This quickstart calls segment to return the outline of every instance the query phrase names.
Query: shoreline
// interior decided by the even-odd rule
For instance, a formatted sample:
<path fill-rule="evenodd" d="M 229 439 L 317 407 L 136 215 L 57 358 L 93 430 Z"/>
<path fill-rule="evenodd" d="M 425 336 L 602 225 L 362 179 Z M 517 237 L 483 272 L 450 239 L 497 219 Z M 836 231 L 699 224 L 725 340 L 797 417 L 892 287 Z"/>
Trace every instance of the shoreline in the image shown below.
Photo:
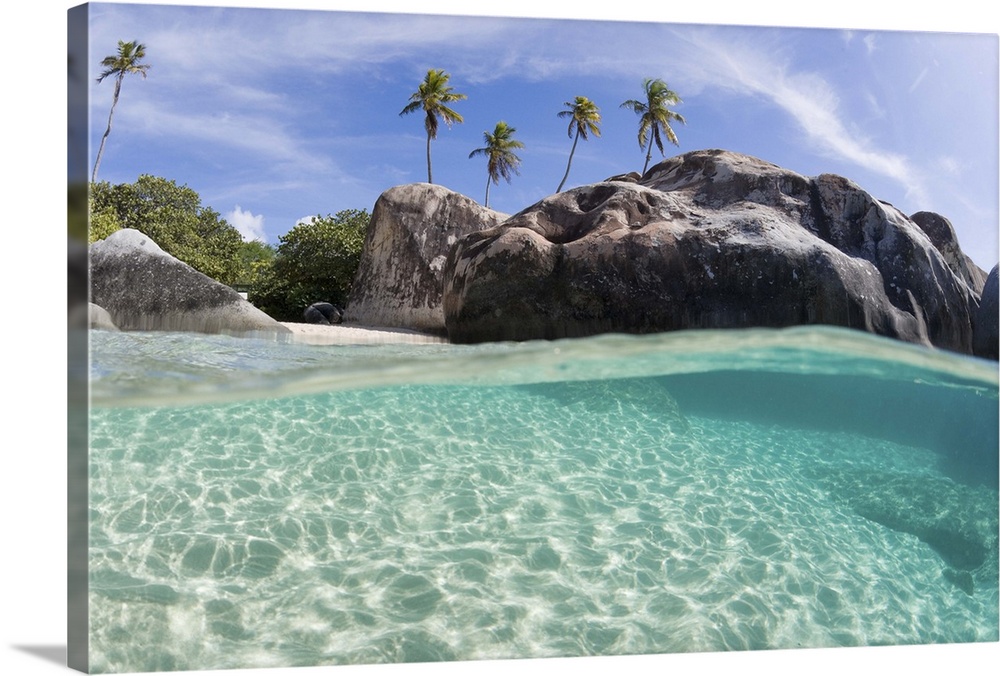
<path fill-rule="evenodd" d="M 335 325 L 326 325 L 291 322 L 281 322 L 282 325 L 292 331 L 292 341 L 296 343 L 319 345 L 425 344 L 448 344 L 448 339 L 442 336 L 408 329 L 339 324 Z"/>

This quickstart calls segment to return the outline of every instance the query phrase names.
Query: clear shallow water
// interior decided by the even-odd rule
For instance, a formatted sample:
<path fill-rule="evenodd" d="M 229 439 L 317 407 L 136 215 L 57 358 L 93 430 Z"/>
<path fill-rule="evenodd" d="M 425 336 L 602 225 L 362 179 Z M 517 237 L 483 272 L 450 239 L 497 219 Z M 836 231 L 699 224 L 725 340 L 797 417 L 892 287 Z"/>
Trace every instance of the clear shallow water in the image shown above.
<path fill-rule="evenodd" d="M 998 640 L 997 527 L 997 365 L 835 329 L 789 331 L 706 332 L 505 345 L 323 347 L 185 334 L 91 334 L 91 667 L 105 672 Z"/>

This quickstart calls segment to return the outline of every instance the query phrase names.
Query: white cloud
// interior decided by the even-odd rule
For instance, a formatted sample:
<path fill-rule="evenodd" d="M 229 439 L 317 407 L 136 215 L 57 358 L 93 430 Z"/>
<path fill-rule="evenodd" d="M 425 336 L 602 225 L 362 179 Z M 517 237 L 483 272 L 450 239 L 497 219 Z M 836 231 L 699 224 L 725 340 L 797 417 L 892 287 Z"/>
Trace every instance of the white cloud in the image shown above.
<path fill-rule="evenodd" d="M 226 220 L 238 230 L 245 241 L 259 240 L 265 242 L 264 225 L 264 219 L 263 215 L 254 215 L 248 210 L 245 211 L 237 204 L 234 209 L 226 215 Z"/>
<path fill-rule="evenodd" d="M 304 216 L 296 220 L 295 224 L 296 226 L 307 225 L 312 223 L 318 218 L 323 218 L 316 214 L 312 215 Z"/>
<path fill-rule="evenodd" d="M 942 156 L 939 160 L 939 167 L 946 174 L 954 176 L 960 176 L 961 172 L 961 164 L 957 158 L 950 156 Z"/>
<path fill-rule="evenodd" d="M 868 55 L 870 55 L 876 51 L 877 47 L 875 34 L 870 33 L 865 36 L 863 41 L 866 47 Z"/>
<path fill-rule="evenodd" d="M 731 40 L 722 44 L 714 34 L 704 33 L 692 41 L 701 51 L 699 56 L 705 67 L 703 74 L 712 84 L 744 94 L 768 100 L 793 118 L 814 144 L 817 151 L 878 173 L 895 181 L 920 199 L 926 194 L 919 173 L 906 156 L 875 146 L 867 137 L 857 134 L 842 114 L 836 89 L 818 73 L 794 71 L 765 50 L 748 43 L 739 43 Z"/>
<path fill-rule="evenodd" d="M 319 171 L 329 170 L 329 160 L 319 153 L 310 150 L 308 141 L 297 135 L 279 120 L 254 113 L 248 114 L 217 111 L 180 110 L 150 101 L 132 101 L 126 112 L 133 124 L 141 124 L 146 132 L 153 135 L 170 134 L 174 139 L 182 138 L 197 142 L 239 149 L 262 161 L 287 163 L 304 170 Z"/>

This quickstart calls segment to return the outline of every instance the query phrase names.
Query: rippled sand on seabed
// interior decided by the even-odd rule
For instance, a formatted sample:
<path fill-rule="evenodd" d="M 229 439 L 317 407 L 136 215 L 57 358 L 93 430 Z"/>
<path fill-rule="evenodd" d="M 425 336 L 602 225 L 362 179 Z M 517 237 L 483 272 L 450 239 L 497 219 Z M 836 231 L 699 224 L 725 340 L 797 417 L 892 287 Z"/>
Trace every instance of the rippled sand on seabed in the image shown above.
<path fill-rule="evenodd" d="M 301 665 L 999 640 L 996 552 L 965 573 L 975 581 L 971 595 L 953 581 L 951 564 L 921 537 L 861 515 L 867 478 L 900 477 L 938 487 L 973 510 L 964 523 L 996 544 L 996 487 L 962 485 L 942 475 L 937 452 L 844 430 L 799 429 L 750 420 L 711 418 L 685 411 L 672 396 L 669 377 L 568 383 L 548 382 L 504 386 L 404 385 L 192 406 L 100 407 L 91 414 L 91 668 L 105 672 Z"/>

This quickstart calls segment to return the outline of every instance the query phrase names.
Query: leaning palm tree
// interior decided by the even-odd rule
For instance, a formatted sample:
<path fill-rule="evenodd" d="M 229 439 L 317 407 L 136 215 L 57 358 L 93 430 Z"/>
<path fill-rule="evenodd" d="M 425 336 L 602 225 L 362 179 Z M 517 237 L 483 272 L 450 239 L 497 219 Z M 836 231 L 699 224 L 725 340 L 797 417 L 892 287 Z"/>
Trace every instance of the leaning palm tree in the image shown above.
<path fill-rule="evenodd" d="M 426 112 L 425 121 L 425 127 L 427 134 L 427 149 L 428 183 L 432 183 L 431 156 L 431 140 L 436 138 L 440 117 L 450 127 L 452 123 L 462 123 L 463 119 L 461 115 L 446 105 L 455 101 L 466 99 L 467 95 L 454 92 L 452 88 L 447 84 L 450 76 L 442 70 L 430 69 L 415 93 L 410 96 L 410 103 L 400 112 L 400 116 L 422 109 Z"/>
<path fill-rule="evenodd" d="M 92 175 L 92 182 L 96 182 L 96 178 L 107 138 L 111 130 L 113 114 L 118 101 L 123 80 L 126 74 L 139 73 L 144 79 L 150 64 L 139 63 L 145 56 L 145 46 L 137 41 L 127 42 L 118 40 L 118 53 L 104 58 L 101 63 L 104 69 L 97 79 L 98 84 L 111 75 L 115 75 L 115 86 L 113 100 L 109 115 L 107 127 L 100 144 Z"/>
<path fill-rule="evenodd" d="M 485 146 L 470 152 L 469 159 L 482 154 L 488 157 L 488 176 L 484 206 L 489 207 L 489 201 L 490 183 L 498 184 L 501 177 L 510 183 L 512 174 L 519 174 L 518 170 L 521 160 L 513 151 L 525 146 L 522 142 L 513 138 L 516 129 L 507 125 L 504 121 L 500 121 L 496 125 L 492 134 L 488 132 L 483 133 Z"/>
<path fill-rule="evenodd" d="M 601 120 L 599 109 L 594 102 L 583 96 L 577 96 L 572 103 L 568 102 L 564 103 L 569 109 L 558 112 L 558 117 L 570 117 L 568 135 L 574 139 L 565 174 L 557 189 L 557 193 L 561 191 L 569 175 L 571 164 L 577 143 L 580 138 L 587 140 L 589 132 L 596 136 L 600 136 L 599 124 Z"/>
<path fill-rule="evenodd" d="M 640 147 L 647 151 L 642 173 L 645 174 L 651 158 L 653 144 L 664 154 L 662 136 L 665 135 L 668 140 L 675 145 L 679 145 L 677 137 L 670 125 L 671 120 L 685 123 L 684 117 L 667 107 L 681 102 L 679 96 L 669 88 L 663 80 L 646 78 L 643 85 L 647 100 L 641 101 L 633 99 L 623 102 L 620 107 L 632 110 L 640 116 L 638 139 Z"/>

